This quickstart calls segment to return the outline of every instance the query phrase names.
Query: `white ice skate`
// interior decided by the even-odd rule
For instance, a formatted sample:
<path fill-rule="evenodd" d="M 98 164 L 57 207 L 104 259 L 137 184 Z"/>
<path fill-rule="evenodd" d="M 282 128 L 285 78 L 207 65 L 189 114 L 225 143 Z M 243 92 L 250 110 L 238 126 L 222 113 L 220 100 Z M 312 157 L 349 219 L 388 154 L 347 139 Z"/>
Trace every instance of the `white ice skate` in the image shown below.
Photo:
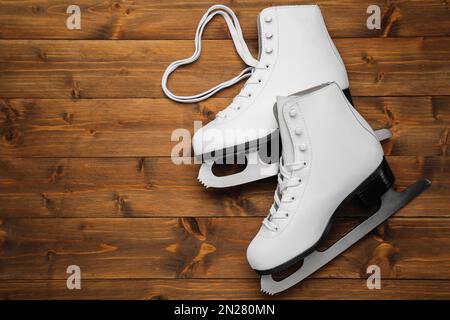
<path fill-rule="evenodd" d="M 399 193 L 393 190 L 394 177 L 384 157 L 382 148 L 374 132 L 367 123 L 346 99 L 337 83 L 329 83 L 306 91 L 296 96 L 278 98 L 276 112 L 279 124 L 282 144 L 282 156 L 280 163 L 279 183 L 274 197 L 275 201 L 255 238 L 251 242 L 247 251 L 247 258 L 252 268 L 262 274 L 261 283 L 262 292 L 274 294 L 287 289 L 313 273 L 367 234 L 424 190 L 431 183 L 425 179 L 419 181 L 404 191 Z M 345 203 L 355 197 L 359 198 L 365 205 L 379 207 L 373 215 L 346 235 L 325 251 L 314 251 L 327 234 L 334 218 Z M 303 265 L 295 272 L 281 281 L 274 280 L 272 275 L 293 266 L 303 259 Z"/>
<path fill-rule="evenodd" d="M 286 96 L 328 82 L 336 82 L 351 102 L 347 73 L 342 60 L 328 33 L 320 10 L 317 5 L 282 6 L 265 8 L 258 16 L 259 44 L 259 56 L 256 60 L 251 54 L 243 37 L 238 19 L 232 10 L 222 4 L 210 7 L 202 18 L 198 26 L 195 38 L 195 52 L 190 58 L 173 62 L 164 73 L 162 80 L 162 88 L 166 95 L 173 100 L 185 103 L 197 102 L 206 99 L 222 89 L 231 86 L 245 78 L 249 78 L 240 92 L 227 108 L 218 113 L 215 119 L 196 132 L 193 139 L 193 147 L 195 156 L 205 161 L 199 172 L 199 179 L 206 187 L 225 187 L 242 184 L 278 174 L 279 154 L 277 124 L 273 114 L 273 107 L 276 102 L 276 96 Z M 215 15 L 224 16 L 238 54 L 248 66 L 239 75 L 200 94 L 192 96 L 176 96 L 167 87 L 167 82 L 171 73 L 180 66 L 192 63 L 199 58 L 201 51 L 201 39 L 204 28 Z M 224 159 L 235 161 L 235 157 L 248 164 L 243 172 L 221 177 L 217 176 L 212 172 L 213 163 L 223 163 Z M 388 139 L 391 135 L 388 130 L 377 131 L 378 139 Z M 267 141 L 272 141 L 269 155 L 261 150 Z"/>

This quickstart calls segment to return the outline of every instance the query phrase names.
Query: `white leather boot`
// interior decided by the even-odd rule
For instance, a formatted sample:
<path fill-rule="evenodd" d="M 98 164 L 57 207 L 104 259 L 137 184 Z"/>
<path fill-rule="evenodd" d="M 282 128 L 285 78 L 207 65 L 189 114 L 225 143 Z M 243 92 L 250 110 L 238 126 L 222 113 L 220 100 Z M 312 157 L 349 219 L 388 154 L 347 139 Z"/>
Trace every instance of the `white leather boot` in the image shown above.
<path fill-rule="evenodd" d="M 270 276 L 263 277 L 262 288 L 269 293 L 276 293 L 298 282 L 335 256 L 350 245 L 354 240 L 369 232 L 365 228 L 374 228 L 429 184 L 429 181 L 421 181 L 414 194 L 399 195 L 390 189 L 394 183 L 394 178 L 384 158 L 382 148 L 373 130 L 348 101 L 337 83 L 331 83 L 314 88 L 294 96 L 277 99 L 277 113 L 282 143 L 282 157 L 280 165 L 279 183 L 275 195 L 275 202 L 257 235 L 250 244 L 247 251 L 247 258 L 252 268 L 263 274 L 272 274 L 290 267 L 311 253 L 326 235 L 336 214 L 344 203 L 354 197 L 358 197 L 368 205 L 378 205 L 381 198 L 390 190 L 389 197 L 397 197 L 385 205 L 394 207 L 382 208 L 377 220 L 357 231 L 331 250 L 326 257 L 318 255 L 315 261 L 304 264 L 303 273 L 284 283 L 276 283 Z"/>
<path fill-rule="evenodd" d="M 210 8 L 200 22 L 196 36 L 196 50 L 193 56 L 187 59 L 174 62 L 167 68 L 162 81 L 163 90 L 169 98 L 181 102 L 197 102 L 205 99 L 222 89 L 234 84 L 244 78 L 249 77 L 242 89 L 227 108 L 217 114 L 217 118 L 196 132 L 193 141 L 193 148 L 196 156 L 207 162 L 201 166 L 198 179 L 207 186 L 218 187 L 226 187 L 256 180 L 277 174 L 279 154 L 277 130 L 278 126 L 273 114 L 273 107 L 276 102 L 276 96 L 286 96 L 328 82 L 336 82 L 350 99 L 348 78 L 344 64 L 328 33 L 320 10 L 317 5 L 308 5 L 269 7 L 261 11 L 257 19 L 259 34 L 259 56 L 257 60 L 252 57 L 243 38 L 239 23 L 233 12 L 225 6 L 218 5 Z M 216 13 L 225 18 L 238 53 L 249 67 L 236 77 L 201 94 L 185 97 L 176 96 L 167 89 L 167 81 L 170 74 L 178 67 L 193 62 L 199 57 L 201 49 L 201 37 L 204 27 Z M 243 172 L 219 178 L 212 173 L 212 166 L 214 161 L 221 163 L 223 159 L 236 154 L 242 156 L 237 159 L 246 160 L 247 166 Z M 261 154 L 261 146 L 271 139 L 273 141 L 270 158 L 265 151 Z M 381 139 L 388 138 L 390 133 L 384 130 Z"/>

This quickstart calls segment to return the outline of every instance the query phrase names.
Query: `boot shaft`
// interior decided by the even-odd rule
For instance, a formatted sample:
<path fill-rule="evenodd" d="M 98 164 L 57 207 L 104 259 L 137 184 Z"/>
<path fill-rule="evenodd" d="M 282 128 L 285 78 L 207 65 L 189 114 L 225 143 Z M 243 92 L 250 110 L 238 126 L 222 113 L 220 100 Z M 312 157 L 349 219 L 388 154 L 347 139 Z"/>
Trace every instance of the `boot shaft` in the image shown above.
<path fill-rule="evenodd" d="M 334 82 L 313 88 L 289 97 L 279 97 L 277 103 L 277 112 L 283 151 L 283 158 L 288 163 L 298 161 L 307 161 L 313 169 L 315 175 L 319 176 L 319 181 L 326 180 L 328 176 L 350 179 L 341 175 L 349 175 L 356 181 L 364 177 L 378 166 L 383 157 L 383 150 L 374 132 L 370 126 L 348 101 L 339 86 Z"/>
<path fill-rule="evenodd" d="M 284 88 L 277 88 L 277 95 L 288 95 L 328 82 L 335 81 L 344 91 L 349 85 L 346 70 L 341 57 L 328 33 L 320 8 L 316 5 L 299 5 L 297 6 L 286 6 L 270 7 L 262 10 L 258 17 L 259 41 L 259 57 L 260 63 L 272 69 L 271 76 L 273 80 L 284 84 Z"/>
<path fill-rule="evenodd" d="M 277 129 L 278 125 L 273 114 L 273 106 L 276 102 L 276 96 L 288 96 L 294 93 L 329 82 L 336 82 L 342 90 L 348 89 L 348 80 L 346 71 L 341 59 L 328 33 L 319 7 L 315 5 L 301 5 L 299 6 L 288 6 L 270 7 L 262 10 L 258 17 L 258 22 L 260 45 L 259 61 L 252 75 L 246 83 L 240 93 L 222 114 L 224 116 L 211 122 L 200 130 L 194 137 L 193 144 L 195 154 L 206 154 L 216 150 L 220 150 L 249 142 L 254 136 L 258 139 L 264 138 Z M 224 133 L 227 129 L 227 136 L 220 141 L 209 137 L 212 128 Z M 241 135 L 242 129 L 252 132 L 252 135 Z"/>

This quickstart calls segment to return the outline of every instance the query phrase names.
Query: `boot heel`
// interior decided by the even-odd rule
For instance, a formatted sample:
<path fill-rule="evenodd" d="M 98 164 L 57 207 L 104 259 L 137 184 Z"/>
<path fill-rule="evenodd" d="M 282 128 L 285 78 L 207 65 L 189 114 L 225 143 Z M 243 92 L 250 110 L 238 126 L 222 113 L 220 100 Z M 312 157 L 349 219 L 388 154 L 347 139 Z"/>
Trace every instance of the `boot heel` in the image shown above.
<path fill-rule="evenodd" d="M 358 189 L 356 193 L 357 196 L 364 206 L 370 207 L 379 206 L 381 202 L 381 196 L 385 193 L 391 188 L 394 183 L 395 179 L 393 174 L 385 158 L 384 157 L 382 162 L 375 172 L 367 179 L 363 183 Z"/>

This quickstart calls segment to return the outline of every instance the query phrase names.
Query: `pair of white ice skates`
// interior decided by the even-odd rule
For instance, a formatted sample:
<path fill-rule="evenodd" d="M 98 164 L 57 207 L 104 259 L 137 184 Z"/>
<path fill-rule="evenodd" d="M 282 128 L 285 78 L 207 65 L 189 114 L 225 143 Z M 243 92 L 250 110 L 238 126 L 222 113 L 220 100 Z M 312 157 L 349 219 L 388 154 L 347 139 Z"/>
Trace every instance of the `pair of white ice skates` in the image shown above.
<path fill-rule="evenodd" d="M 227 108 L 219 113 L 215 119 L 196 132 L 193 141 L 194 154 L 205 161 L 199 172 L 199 180 L 208 187 L 226 187 L 246 183 L 278 174 L 278 185 L 274 195 L 275 200 L 258 233 L 248 247 L 247 258 L 252 268 L 261 274 L 261 287 L 264 292 L 274 294 L 287 289 L 305 278 L 334 258 L 376 227 L 426 188 L 430 182 L 424 178 L 400 194 L 392 190 L 394 178 L 384 157 L 380 141 L 390 137 L 390 131 L 385 129 L 374 131 L 353 107 L 348 87 L 348 78 L 344 64 L 328 33 L 318 5 L 271 7 L 263 10 L 258 17 L 259 43 L 259 59 L 253 58 L 244 40 L 238 20 L 232 10 L 222 5 L 217 5 L 210 8 L 200 21 L 195 38 L 196 50 L 192 57 L 172 63 L 163 75 L 162 86 L 167 96 L 176 101 L 188 103 L 201 101 L 245 78 L 249 78 L 241 91 Z M 238 76 L 203 93 L 193 96 L 176 96 L 167 89 L 168 76 L 178 67 L 197 60 L 201 51 L 201 38 L 205 25 L 218 13 L 225 18 L 238 54 L 248 66 Z M 369 207 L 377 206 L 379 210 L 324 252 L 314 251 L 326 235 L 336 214 L 349 199 L 358 198 Z M 245 160 L 246 168 L 241 172 L 221 177 L 215 176 L 212 170 L 214 162 L 222 163 L 224 158 L 228 164 L 231 160 Z M 303 265 L 283 280 L 277 281 L 271 275 L 291 267 L 303 259 Z M 281 139 L 282 154 L 279 159 L 278 135 Z"/>

